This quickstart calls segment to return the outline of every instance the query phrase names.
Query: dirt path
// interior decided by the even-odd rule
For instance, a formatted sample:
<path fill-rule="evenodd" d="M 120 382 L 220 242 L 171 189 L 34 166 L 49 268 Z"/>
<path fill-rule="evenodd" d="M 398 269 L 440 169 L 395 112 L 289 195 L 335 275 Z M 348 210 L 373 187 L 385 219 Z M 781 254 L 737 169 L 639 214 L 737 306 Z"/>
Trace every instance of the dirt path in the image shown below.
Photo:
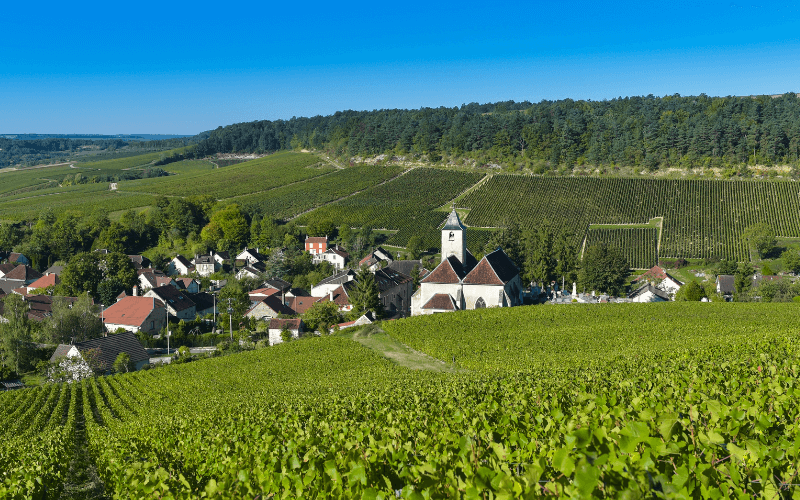
<path fill-rule="evenodd" d="M 352 339 L 367 348 L 371 349 L 386 358 L 400 365 L 413 370 L 425 370 L 441 372 L 453 372 L 460 371 L 442 361 L 415 350 L 401 343 L 376 326 L 368 326 L 351 333 L 341 334 Z"/>

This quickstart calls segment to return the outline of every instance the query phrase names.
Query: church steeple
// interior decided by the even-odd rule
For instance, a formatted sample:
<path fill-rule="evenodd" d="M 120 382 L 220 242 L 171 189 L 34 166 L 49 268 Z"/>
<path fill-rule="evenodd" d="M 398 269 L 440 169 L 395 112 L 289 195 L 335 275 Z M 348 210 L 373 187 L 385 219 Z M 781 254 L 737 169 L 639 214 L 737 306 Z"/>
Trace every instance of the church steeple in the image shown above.
<path fill-rule="evenodd" d="M 462 223 L 453 205 L 452 210 L 448 217 L 442 230 L 442 240 L 441 251 L 442 261 L 450 256 L 454 256 L 463 264 L 467 253 L 466 248 L 466 228 Z"/>

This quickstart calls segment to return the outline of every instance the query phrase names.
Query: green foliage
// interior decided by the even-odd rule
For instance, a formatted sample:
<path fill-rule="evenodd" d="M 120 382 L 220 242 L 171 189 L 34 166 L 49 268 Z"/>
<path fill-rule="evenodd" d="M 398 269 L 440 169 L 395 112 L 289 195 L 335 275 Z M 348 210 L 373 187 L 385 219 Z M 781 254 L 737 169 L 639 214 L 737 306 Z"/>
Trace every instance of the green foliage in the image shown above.
<path fill-rule="evenodd" d="M 342 322 L 342 316 L 338 309 L 338 307 L 334 302 L 328 301 L 316 303 L 302 316 L 307 329 L 312 332 L 316 330 L 325 333 L 329 331 L 333 326 Z"/>
<path fill-rule="evenodd" d="M 769 224 L 765 222 L 758 222 L 747 227 L 743 233 L 743 238 L 748 242 L 750 246 L 756 249 L 760 258 L 762 258 L 770 253 L 775 249 L 776 243 L 776 237 L 775 232 Z"/>
<path fill-rule="evenodd" d="M 127 373 L 133 370 L 133 366 L 129 355 L 125 352 L 121 352 L 117 357 L 114 363 L 113 368 L 115 372 L 120 373 Z"/>
<path fill-rule="evenodd" d="M 371 311 L 377 319 L 383 316 L 383 308 L 380 302 L 378 286 L 375 280 L 373 273 L 366 268 L 362 268 L 358 273 L 355 279 L 356 285 L 350 294 L 350 300 L 353 306 L 350 315 L 352 319 L 356 319 L 365 313 Z"/>
<path fill-rule="evenodd" d="M 705 289 L 698 284 L 696 280 L 691 280 L 679 289 L 675 296 L 675 301 L 690 301 L 697 302 L 702 300 L 706 295 Z"/>
<path fill-rule="evenodd" d="M 785 268 L 791 272 L 795 274 L 800 274 L 800 253 L 795 249 L 788 249 L 782 253 L 781 257 L 783 260 Z"/>
<path fill-rule="evenodd" d="M 578 285 L 587 290 L 592 290 L 613 295 L 620 295 L 624 293 L 626 279 L 629 272 L 629 265 L 623 254 L 619 249 L 601 244 L 586 247 L 582 260 L 580 270 L 578 274 Z"/>

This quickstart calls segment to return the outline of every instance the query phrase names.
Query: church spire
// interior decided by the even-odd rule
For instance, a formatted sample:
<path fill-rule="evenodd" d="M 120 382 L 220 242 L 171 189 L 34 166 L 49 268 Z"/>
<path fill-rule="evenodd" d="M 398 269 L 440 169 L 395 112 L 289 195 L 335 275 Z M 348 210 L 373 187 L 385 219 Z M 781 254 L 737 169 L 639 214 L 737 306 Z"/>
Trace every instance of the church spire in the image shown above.
<path fill-rule="evenodd" d="M 452 210 L 447 219 L 443 228 L 443 230 L 466 230 L 465 226 L 461 223 L 460 219 L 454 205 L 453 206 Z"/>

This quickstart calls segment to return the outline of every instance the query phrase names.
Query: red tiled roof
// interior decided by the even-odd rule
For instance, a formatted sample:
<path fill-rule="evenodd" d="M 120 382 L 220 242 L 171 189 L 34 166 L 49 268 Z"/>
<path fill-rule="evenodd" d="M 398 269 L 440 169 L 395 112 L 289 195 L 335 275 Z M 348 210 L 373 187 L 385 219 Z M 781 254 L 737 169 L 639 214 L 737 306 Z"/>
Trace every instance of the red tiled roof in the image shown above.
<path fill-rule="evenodd" d="M 422 283 L 433 283 L 456 284 L 460 282 L 460 277 L 456 270 L 455 271 L 453 260 L 458 261 L 455 257 L 449 257 L 444 260 L 428 275 L 422 280 Z"/>
<path fill-rule="evenodd" d="M 328 240 L 327 237 L 309 237 L 304 241 L 307 243 L 327 243 Z"/>
<path fill-rule="evenodd" d="M 5 264 L 0 264 L 0 273 L 6 274 L 11 271 L 18 266 L 16 265 L 18 264 L 10 263 L 3 263 Z"/>
<path fill-rule="evenodd" d="M 156 309 L 160 309 L 164 307 L 160 301 L 152 297 L 127 296 L 123 298 L 109 307 L 104 311 L 104 323 L 126 325 L 140 327 L 145 321 L 152 311 Z"/>
<path fill-rule="evenodd" d="M 292 297 L 287 297 L 288 307 L 294 311 L 294 314 L 300 315 L 305 313 L 309 309 L 313 306 L 313 304 L 320 301 L 320 298 L 315 297 L 303 296 L 296 296 Z"/>
<path fill-rule="evenodd" d="M 333 299 L 334 303 L 341 307 L 346 306 L 351 304 L 349 297 L 344 286 L 340 286 L 332 291 Z M 330 294 L 324 296 L 320 302 L 330 301 Z"/>
<path fill-rule="evenodd" d="M 518 269 L 504 251 L 498 249 L 483 257 L 479 263 L 473 268 L 463 280 L 463 283 L 469 284 L 504 285 L 520 274 Z"/>
<path fill-rule="evenodd" d="M 27 286 L 32 289 L 45 288 L 49 286 L 53 286 L 57 285 L 60 281 L 57 275 L 53 274 L 49 275 L 46 275 Z"/>
<path fill-rule="evenodd" d="M 273 287 L 265 287 L 248 292 L 250 297 L 262 296 L 267 297 L 275 294 L 279 292 L 279 290 Z"/>
<path fill-rule="evenodd" d="M 474 284 L 497 285 L 503 285 L 503 283 L 492 268 L 488 262 L 484 257 L 478 264 L 464 279 L 464 283 Z"/>
<path fill-rule="evenodd" d="M 455 304 L 452 298 L 449 294 L 434 294 L 425 305 L 422 306 L 422 309 L 450 310 L 452 311 L 456 310 Z"/>

